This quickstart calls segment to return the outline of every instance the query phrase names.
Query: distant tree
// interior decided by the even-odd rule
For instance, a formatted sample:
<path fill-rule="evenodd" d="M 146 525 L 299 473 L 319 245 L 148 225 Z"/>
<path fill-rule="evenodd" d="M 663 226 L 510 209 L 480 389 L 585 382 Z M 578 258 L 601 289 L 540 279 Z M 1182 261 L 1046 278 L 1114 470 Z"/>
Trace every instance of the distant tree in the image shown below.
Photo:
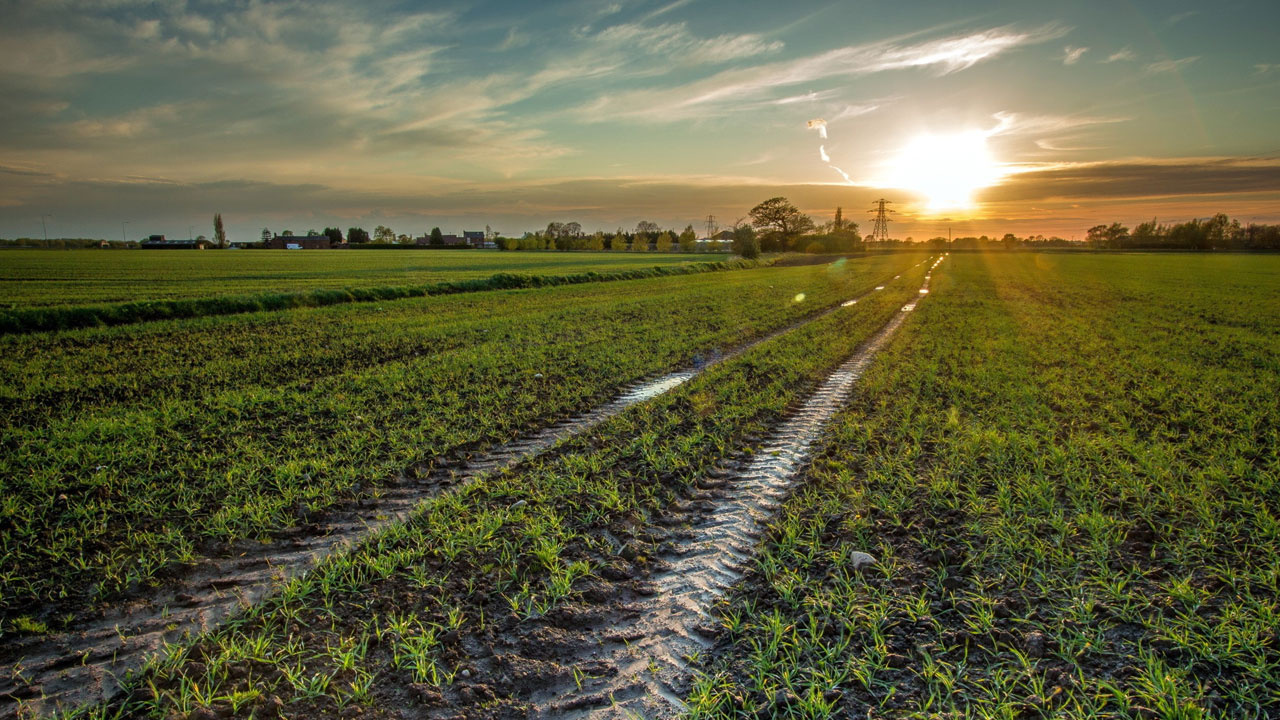
<path fill-rule="evenodd" d="M 200 243 L 205 243 L 208 241 L 205 235 L 197 235 L 195 239 L 195 242 Z"/>
<path fill-rule="evenodd" d="M 356 227 L 350 227 L 347 232 L 347 241 L 351 244 L 361 244 L 370 242 L 370 237 L 368 232 L 362 228 Z"/>
<path fill-rule="evenodd" d="M 613 251 L 623 251 L 627 250 L 627 241 L 625 232 L 619 227 L 610 241 L 610 249 Z"/>
<path fill-rule="evenodd" d="M 335 227 L 326 227 L 323 233 L 325 235 L 330 239 L 331 243 L 337 244 L 341 244 L 344 239 L 341 230 Z"/>
<path fill-rule="evenodd" d="M 583 236 L 583 231 L 581 225 L 577 222 L 567 222 L 562 227 L 562 235 L 566 237 L 572 237 L 574 238 Z"/>
<path fill-rule="evenodd" d="M 309 237 L 317 236 L 319 233 L 313 228 L 307 231 L 306 235 Z"/>
<path fill-rule="evenodd" d="M 289 229 L 285 229 L 281 234 L 281 236 L 286 237 L 293 237 L 294 235 L 293 231 Z"/>
<path fill-rule="evenodd" d="M 443 245 L 444 243 L 443 235 L 439 227 L 433 227 L 430 233 L 430 239 L 429 241 L 431 245 Z"/>
<path fill-rule="evenodd" d="M 637 234 L 644 234 L 650 236 L 655 235 L 660 231 L 660 227 L 655 223 L 648 221 L 641 221 L 636 225 L 635 232 Z"/>
<path fill-rule="evenodd" d="M 402 233 L 397 236 L 396 241 L 401 244 L 407 244 L 411 242 L 412 238 L 408 235 Z"/>
<path fill-rule="evenodd" d="M 689 224 L 679 236 L 678 241 L 681 252 L 691 253 L 696 251 L 697 247 L 697 235 L 692 226 Z"/>
<path fill-rule="evenodd" d="M 760 256 L 760 248 L 756 232 L 751 225 L 742 223 L 735 226 L 733 230 L 732 251 L 736 254 L 746 259 L 754 259 Z"/>
<path fill-rule="evenodd" d="M 227 247 L 227 239 L 222 219 L 220 213 L 216 213 L 214 217 L 214 236 L 216 243 L 219 248 L 223 248 Z"/>
<path fill-rule="evenodd" d="M 381 243 L 394 243 L 396 238 L 395 232 L 389 227 L 382 225 L 377 225 L 373 235 L 373 241 Z"/>
<path fill-rule="evenodd" d="M 760 243 L 763 249 L 778 250 L 786 250 L 791 248 L 799 236 L 814 229 L 814 222 L 784 197 L 775 197 L 762 202 L 751 210 L 749 214 L 752 219 L 752 225 L 757 229 L 763 231 L 765 242 Z"/>
<path fill-rule="evenodd" d="M 647 234 L 638 232 L 631 237 L 630 251 L 635 252 L 646 252 L 649 248 L 649 240 Z"/>
<path fill-rule="evenodd" d="M 602 231 L 598 231 L 589 237 L 587 244 L 587 249 L 595 251 L 600 251 L 604 249 L 604 235 Z"/>
<path fill-rule="evenodd" d="M 844 228 L 844 221 L 842 213 L 842 207 L 838 205 L 832 224 L 832 228 L 833 232 L 841 232 Z"/>
<path fill-rule="evenodd" d="M 261 234 L 261 242 L 265 243 L 269 242 L 272 236 L 269 228 L 264 227 Z"/>
<path fill-rule="evenodd" d="M 670 251 L 672 247 L 674 239 L 674 236 L 671 232 L 667 231 L 659 234 L 655 242 L 655 248 L 656 252 L 665 253 Z"/>
<path fill-rule="evenodd" d="M 553 239 L 561 237 L 564 233 L 564 224 L 560 222 L 553 222 L 548 223 L 544 235 Z"/>

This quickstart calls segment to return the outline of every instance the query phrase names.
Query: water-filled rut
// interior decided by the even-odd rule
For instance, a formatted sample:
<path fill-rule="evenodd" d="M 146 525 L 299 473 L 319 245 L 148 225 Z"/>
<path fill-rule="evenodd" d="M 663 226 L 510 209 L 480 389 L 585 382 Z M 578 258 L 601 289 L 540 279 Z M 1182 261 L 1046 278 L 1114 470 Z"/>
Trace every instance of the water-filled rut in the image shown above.
<path fill-rule="evenodd" d="M 680 698 L 690 678 L 689 657 L 712 648 L 710 608 L 741 578 L 766 525 L 809 458 L 810 450 L 825 426 L 844 405 L 860 376 L 929 290 L 930 274 L 926 274 L 918 295 L 910 301 L 827 378 L 771 435 L 744 467 L 715 492 L 712 505 L 662 559 L 666 568 L 652 576 L 643 594 L 627 602 L 621 622 L 615 614 L 595 627 L 582 627 L 575 633 L 576 657 L 557 657 L 557 665 L 578 668 L 571 678 L 535 693 L 530 699 L 531 718 L 612 718 L 663 717 L 678 713 L 684 706 Z M 940 257 L 929 269 L 929 273 L 942 261 Z"/>
<path fill-rule="evenodd" d="M 148 659 L 165 655 L 168 644 L 181 641 L 190 634 L 211 631 L 243 608 L 258 602 L 288 580 L 303 574 L 323 558 L 359 542 L 387 525 L 404 520 L 418 504 L 445 491 L 465 485 L 481 475 L 505 469 L 551 449 L 561 441 L 584 432 L 635 405 L 668 392 L 709 369 L 884 288 L 882 284 L 855 297 L 820 310 L 754 340 L 703 359 L 686 368 L 628 386 L 609 401 L 583 413 L 561 420 L 455 466 L 436 467 L 426 477 L 415 480 L 404 477 L 382 489 L 380 493 L 295 530 L 276 542 L 240 547 L 230 557 L 209 557 L 145 599 L 119 603 L 68 631 L 33 637 L 6 638 L 0 653 L 0 717 L 15 717 L 20 711 L 39 715 L 111 698 L 129 673 L 140 669 Z"/>

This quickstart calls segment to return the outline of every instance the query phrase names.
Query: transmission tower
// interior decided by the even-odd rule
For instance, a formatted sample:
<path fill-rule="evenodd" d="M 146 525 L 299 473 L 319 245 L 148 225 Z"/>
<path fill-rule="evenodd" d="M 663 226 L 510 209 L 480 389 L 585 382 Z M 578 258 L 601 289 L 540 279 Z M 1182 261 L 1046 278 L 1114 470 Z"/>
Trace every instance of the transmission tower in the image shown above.
<path fill-rule="evenodd" d="M 714 215 L 709 214 L 705 220 L 706 230 L 706 238 L 710 239 L 717 229 Z"/>
<path fill-rule="evenodd" d="M 893 203 L 882 198 L 874 202 L 871 211 L 875 216 L 874 226 L 871 234 L 868 239 L 871 241 L 879 241 L 881 242 L 889 240 L 888 233 L 888 215 L 897 212 L 891 209 L 887 209 L 886 205 Z"/>

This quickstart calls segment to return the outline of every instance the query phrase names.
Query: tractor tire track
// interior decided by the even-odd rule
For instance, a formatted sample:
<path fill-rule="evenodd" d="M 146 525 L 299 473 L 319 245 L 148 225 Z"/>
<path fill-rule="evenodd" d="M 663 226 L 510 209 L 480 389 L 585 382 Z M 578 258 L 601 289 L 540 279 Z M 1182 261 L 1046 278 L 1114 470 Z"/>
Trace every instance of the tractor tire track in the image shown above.
<path fill-rule="evenodd" d="M 554 422 L 523 437 L 453 464 L 437 464 L 421 479 L 402 475 L 370 496 L 308 523 L 277 534 L 278 539 L 268 543 L 240 543 L 228 555 L 206 558 L 148 597 L 119 602 L 67 631 L 32 637 L 6 637 L 0 652 L 0 719 L 28 715 L 42 716 L 114 697 L 128 677 L 150 660 L 164 658 L 169 644 L 178 643 L 192 635 L 212 631 L 243 609 L 260 602 L 283 583 L 303 574 L 323 559 L 357 543 L 386 526 L 405 520 L 419 503 L 468 484 L 484 474 L 501 471 L 547 451 L 564 440 L 591 429 L 635 405 L 664 394 L 716 366 L 883 289 L 885 281 L 853 298 L 827 307 L 727 351 L 714 353 L 680 370 L 627 386 L 614 398 L 586 412 Z"/>
<path fill-rule="evenodd" d="M 575 669 L 570 678 L 565 675 L 530 697 L 530 718 L 650 718 L 671 716 L 685 709 L 681 698 L 692 675 L 687 658 L 711 649 L 716 641 L 711 607 L 742 577 L 769 520 L 808 461 L 810 450 L 831 418 L 844 406 L 858 378 L 929 290 L 930 274 L 926 274 L 918 296 L 911 300 L 826 379 L 787 420 L 782 423 L 742 470 L 707 498 L 713 506 L 694 522 L 685 538 L 662 557 L 664 569 L 650 577 L 640 591 L 619 599 L 620 612 L 603 614 L 610 620 L 580 629 L 572 635 L 577 652 L 556 661 L 560 667 Z M 854 561 L 874 562 L 869 555 Z"/>

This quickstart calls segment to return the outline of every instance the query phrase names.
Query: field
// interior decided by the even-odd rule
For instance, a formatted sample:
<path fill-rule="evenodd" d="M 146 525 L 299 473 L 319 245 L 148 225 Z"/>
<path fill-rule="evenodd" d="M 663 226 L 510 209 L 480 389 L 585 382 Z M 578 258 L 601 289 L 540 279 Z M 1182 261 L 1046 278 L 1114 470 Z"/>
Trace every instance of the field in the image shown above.
<path fill-rule="evenodd" d="M 145 664 L 119 669 L 124 691 L 81 710 L 88 717 L 588 717 L 639 715 L 706 717 L 1258 717 L 1280 713 L 1280 257 L 1009 253 L 874 256 L 809 267 L 774 267 L 577 286 L 489 292 L 2 337 L 4 450 L 0 473 L 4 635 L 0 642 L 0 713 L 37 713 L 94 696 L 70 687 L 94 666 L 110 668 L 106 641 L 75 633 L 105 608 L 138 603 L 182 580 L 184 566 L 255 543 L 274 547 L 351 504 L 374 506 L 409 479 L 432 483 L 402 521 L 388 521 L 204 632 L 184 637 L 178 625 L 156 632 L 174 644 Z M 435 483 L 538 429 L 562 427 L 555 444 L 450 483 Z M 636 382 L 675 370 L 683 374 L 595 423 L 561 422 L 617 398 Z M 112 642 L 128 651 L 131 628 L 116 626 Z M 153 625 L 182 617 L 157 607 Z"/>
<path fill-rule="evenodd" d="M 199 251 L 7 250 L 0 252 L 0 308 L 54 307 L 156 300 L 170 300 L 358 287 L 425 285 L 438 282 L 484 278 L 500 272 L 527 274 L 564 275 L 592 271 L 603 272 L 722 259 L 721 255 L 626 253 L 577 253 L 399 250 L 291 251 L 283 250 Z"/>

